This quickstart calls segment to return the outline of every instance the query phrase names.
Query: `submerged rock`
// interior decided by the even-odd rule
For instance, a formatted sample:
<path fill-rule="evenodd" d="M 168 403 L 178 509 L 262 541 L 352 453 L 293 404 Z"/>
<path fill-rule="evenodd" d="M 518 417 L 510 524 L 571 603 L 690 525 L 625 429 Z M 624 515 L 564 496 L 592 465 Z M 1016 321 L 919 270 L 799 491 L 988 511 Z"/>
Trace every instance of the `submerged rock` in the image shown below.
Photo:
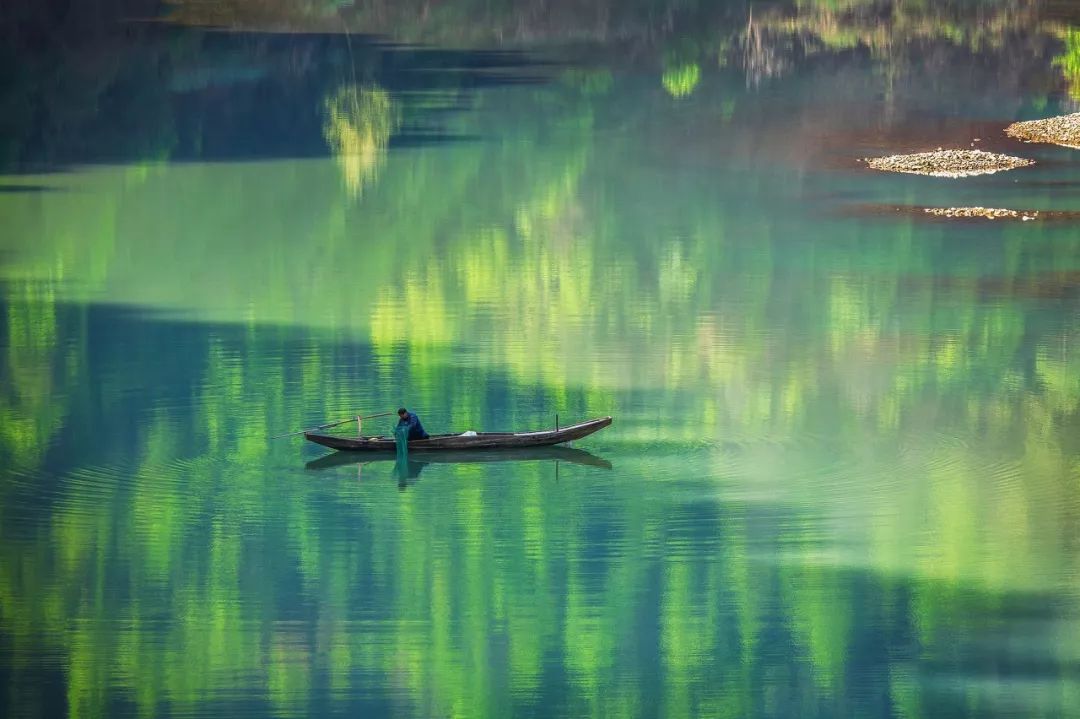
<path fill-rule="evenodd" d="M 917 174 L 940 177 L 962 177 L 987 174 L 1033 165 L 1034 161 L 1022 158 L 976 150 L 938 150 L 932 152 L 898 155 L 865 159 L 869 166 L 878 170 Z"/>
<path fill-rule="evenodd" d="M 1066 115 L 1031 121 L 1018 122 L 1008 126 L 1005 131 L 1006 135 L 1029 142 L 1036 142 L 1056 144 L 1080 150 L 1080 112 Z"/>
<path fill-rule="evenodd" d="M 882 203 L 855 203 L 838 210 L 843 216 L 872 217 L 885 217 L 901 215 L 918 221 L 929 222 L 955 222 L 1014 221 L 1026 222 L 1037 220 L 1041 223 L 1080 223 L 1080 211 L 1072 210 L 1032 209 L 1013 209 L 976 206 L 958 207 L 929 207 L 921 205 L 898 205 Z"/>

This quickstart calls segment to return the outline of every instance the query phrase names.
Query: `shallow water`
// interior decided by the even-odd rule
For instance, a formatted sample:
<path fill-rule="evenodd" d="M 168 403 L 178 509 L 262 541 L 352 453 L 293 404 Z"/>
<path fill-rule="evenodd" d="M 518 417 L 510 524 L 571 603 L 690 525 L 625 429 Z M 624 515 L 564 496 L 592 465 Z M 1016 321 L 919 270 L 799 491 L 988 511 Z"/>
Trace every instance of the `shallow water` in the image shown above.
<path fill-rule="evenodd" d="M 1068 20 L 960 4 L 952 21 L 903 15 L 889 44 L 812 33 L 830 25 L 806 5 L 793 38 L 762 29 L 757 54 L 709 46 L 681 14 L 649 44 L 636 45 L 631 16 L 619 41 L 559 29 L 558 4 L 524 49 L 508 35 L 499 54 L 442 15 L 410 33 L 457 50 L 421 51 L 356 35 L 210 31 L 157 24 L 110 25 L 45 66 L 28 61 L 4 95 L 36 120 L 11 112 L 0 195 L 0 698 L 6 716 L 1074 716 L 1080 703 L 1077 567 L 1080 236 L 1073 221 L 960 221 L 920 216 L 925 205 L 1078 211 L 1076 151 L 1011 142 L 1000 133 L 1009 122 L 1072 110 L 1058 58 Z M 432 432 L 540 428 L 610 413 L 615 424 L 564 453 L 504 462 L 426 462 L 337 458 L 278 433 L 406 403 Z M 859 158 L 953 143 L 1023 154 L 1038 165 L 964 181 L 871 173 Z M 747 18 L 734 11 L 709 21 L 743 44 Z M 364 13 L 349 17 L 357 31 L 386 29 Z"/>

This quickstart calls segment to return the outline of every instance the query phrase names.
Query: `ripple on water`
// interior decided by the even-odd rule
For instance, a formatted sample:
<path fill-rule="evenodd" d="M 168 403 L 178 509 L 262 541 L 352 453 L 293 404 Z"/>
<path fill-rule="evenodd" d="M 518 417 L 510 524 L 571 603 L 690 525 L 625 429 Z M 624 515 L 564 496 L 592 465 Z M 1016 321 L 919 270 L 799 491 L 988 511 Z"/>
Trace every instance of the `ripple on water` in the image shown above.
<path fill-rule="evenodd" d="M 955 469 L 966 461 L 971 454 L 969 441 L 958 435 L 940 432 L 915 435 L 901 442 L 899 450 L 899 459 L 902 464 L 919 466 L 930 472 L 946 472 Z"/>

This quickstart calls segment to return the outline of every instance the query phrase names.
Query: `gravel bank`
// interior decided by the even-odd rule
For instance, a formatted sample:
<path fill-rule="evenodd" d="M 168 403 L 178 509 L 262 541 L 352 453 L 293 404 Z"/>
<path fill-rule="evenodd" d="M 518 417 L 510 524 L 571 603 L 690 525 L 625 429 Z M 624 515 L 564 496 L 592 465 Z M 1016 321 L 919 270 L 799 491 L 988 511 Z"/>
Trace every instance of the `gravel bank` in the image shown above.
<path fill-rule="evenodd" d="M 1080 150 L 1080 112 L 1072 114 L 1037 120 L 1013 123 L 1006 128 L 1005 132 L 1008 136 L 1030 142 L 1035 142 L 1056 144 Z"/>
<path fill-rule="evenodd" d="M 1033 165 L 1034 161 L 1022 158 L 976 150 L 938 150 L 933 152 L 889 156 L 865 159 L 869 166 L 878 170 L 953 178 L 987 174 Z"/>
<path fill-rule="evenodd" d="M 969 218 L 1002 219 L 1019 219 L 1023 221 L 1035 220 L 1039 215 L 1038 211 L 1021 211 L 999 208 L 987 208 L 978 206 L 974 207 L 925 208 L 925 212 L 932 215 L 953 218 Z"/>

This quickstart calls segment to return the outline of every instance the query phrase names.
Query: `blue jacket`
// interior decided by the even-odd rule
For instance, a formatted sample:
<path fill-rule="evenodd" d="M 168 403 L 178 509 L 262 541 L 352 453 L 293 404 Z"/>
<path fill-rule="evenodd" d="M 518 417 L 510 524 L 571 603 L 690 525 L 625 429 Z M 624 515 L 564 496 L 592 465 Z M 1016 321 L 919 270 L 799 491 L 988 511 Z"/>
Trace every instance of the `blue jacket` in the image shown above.
<path fill-rule="evenodd" d="M 420 439 L 426 439 L 430 436 L 424 429 L 417 415 L 409 411 L 404 418 L 400 418 L 398 426 L 406 425 L 409 429 L 408 440 Z"/>

